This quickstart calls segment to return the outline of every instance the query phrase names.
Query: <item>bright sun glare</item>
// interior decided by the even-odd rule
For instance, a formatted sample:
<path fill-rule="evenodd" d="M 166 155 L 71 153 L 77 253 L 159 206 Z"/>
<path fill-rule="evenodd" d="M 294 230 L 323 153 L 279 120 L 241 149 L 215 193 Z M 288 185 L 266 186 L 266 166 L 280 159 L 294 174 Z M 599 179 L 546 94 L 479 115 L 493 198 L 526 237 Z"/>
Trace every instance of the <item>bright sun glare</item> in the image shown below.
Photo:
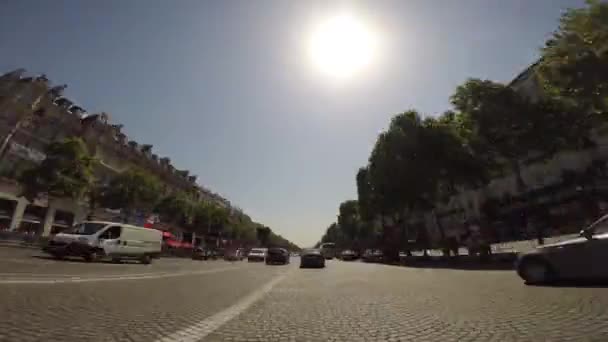
<path fill-rule="evenodd" d="M 350 15 L 340 15 L 321 23 L 313 33 L 310 41 L 309 50 L 313 63 L 323 72 L 335 78 L 348 78 L 361 71 L 373 61 L 376 53 L 377 43 L 373 33 L 370 28 L 356 18 Z"/>

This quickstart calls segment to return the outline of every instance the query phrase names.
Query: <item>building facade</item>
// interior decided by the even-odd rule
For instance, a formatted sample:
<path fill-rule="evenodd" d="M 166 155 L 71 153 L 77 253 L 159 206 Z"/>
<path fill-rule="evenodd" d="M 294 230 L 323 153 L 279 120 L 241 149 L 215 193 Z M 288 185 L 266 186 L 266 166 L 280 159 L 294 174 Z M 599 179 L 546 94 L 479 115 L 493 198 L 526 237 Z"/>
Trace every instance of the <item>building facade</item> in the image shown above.
<path fill-rule="evenodd" d="M 25 170 L 44 160 L 46 146 L 52 142 L 73 136 L 82 137 L 91 155 L 98 160 L 94 172 L 97 183 L 105 184 L 118 174 L 134 167 L 146 170 L 161 180 L 164 196 L 181 190 L 194 200 L 212 202 L 226 208 L 232 208 L 228 200 L 204 187 L 197 184 L 197 176 L 176 168 L 168 157 L 160 157 L 152 152 L 153 146 L 129 140 L 120 124 L 112 123 L 108 113 L 90 114 L 83 108 L 60 94 L 65 86 L 52 86 L 46 76 L 27 77 L 24 70 L 17 70 L 0 76 L 0 135 L 6 145 L 6 152 L 0 155 L 0 230 L 20 231 L 29 234 L 46 235 L 84 219 L 89 211 L 86 200 L 56 199 L 40 198 L 31 203 L 20 195 L 20 187 L 16 179 Z M 97 215 L 110 217 L 116 213 L 102 209 Z"/>

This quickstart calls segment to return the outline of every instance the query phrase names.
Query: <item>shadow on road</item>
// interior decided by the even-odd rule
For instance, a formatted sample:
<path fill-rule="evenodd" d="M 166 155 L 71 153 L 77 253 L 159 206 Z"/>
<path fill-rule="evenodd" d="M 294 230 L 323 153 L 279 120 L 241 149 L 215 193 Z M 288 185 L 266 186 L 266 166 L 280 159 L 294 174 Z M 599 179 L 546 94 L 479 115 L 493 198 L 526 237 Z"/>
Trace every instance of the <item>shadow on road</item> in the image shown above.
<path fill-rule="evenodd" d="M 65 257 L 61 259 L 56 258 L 51 256 L 41 255 L 35 255 L 31 257 L 33 258 L 45 260 L 50 260 L 59 262 L 81 263 L 86 264 L 93 263 L 87 261 L 82 258 L 74 257 Z M 98 260 L 93 262 L 99 264 L 121 264 L 136 263 L 136 260 L 121 260 L 118 262 L 107 259 Z"/>
<path fill-rule="evenodd" d="M 415 261 L 407 261 L 401 264 L 401 266 L 413 268 L 422 268 L 445 269 L 470 270 L 513 270 L 514 266 L 512 261 L 489 261 L 483 262 L 479 261 L 457 260 L 417 260 Z"/>
<path fill-rule="evenodd" d="M 547 287 L 570 288 L 608 288 L 608 279 L 604 278 L 598 279 L 583 279 L 585 280 L 578 279 L 574 279 L 560 280 L 552 282 L 548 284 L 540 284 L 530 285 L 528 286 L 543 287 Z"/>

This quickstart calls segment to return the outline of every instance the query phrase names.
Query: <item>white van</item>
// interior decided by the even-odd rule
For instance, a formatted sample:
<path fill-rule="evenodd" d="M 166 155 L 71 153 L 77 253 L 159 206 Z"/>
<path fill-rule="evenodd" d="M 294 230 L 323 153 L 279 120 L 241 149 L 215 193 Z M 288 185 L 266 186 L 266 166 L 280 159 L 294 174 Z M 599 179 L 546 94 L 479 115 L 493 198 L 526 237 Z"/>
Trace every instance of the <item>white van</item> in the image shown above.
<path fill-rule="evenodd" d="M 94 261 L 106 256 L 117 262 L 124 258 L 136 258 L 145 264 L 151 263 L 151 259 L 160 255 L 162 242 L 162 232 L 155 229 L 145 228 L 122 223 L 97 221 L 85 221 L 61 233 L 54 235 L 43 250 L 57 258 L 61 258 L 65 256 L 79 256 L 88 261 Z"/>

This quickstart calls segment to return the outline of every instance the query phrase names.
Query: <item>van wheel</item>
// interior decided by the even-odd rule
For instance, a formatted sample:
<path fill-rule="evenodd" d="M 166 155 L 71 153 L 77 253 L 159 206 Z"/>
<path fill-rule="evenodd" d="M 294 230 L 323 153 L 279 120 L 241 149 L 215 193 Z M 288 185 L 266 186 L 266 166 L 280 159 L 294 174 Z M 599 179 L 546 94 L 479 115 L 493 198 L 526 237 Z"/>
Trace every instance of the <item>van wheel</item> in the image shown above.
<path fill-rule="evenodd" d="M 140 260 L 142 264 L 146 264 L 146 265 L 151 263 L 152 261 L 151 257 L 148 255 L 143 255 Z"/>
<path fill-rule="evenodd" d="M 90 262 L 95 262 L 99 260 L 100 256 L 99 252 L 94 250 L 90 252 L 84 256 L 85 261 Z"/>

